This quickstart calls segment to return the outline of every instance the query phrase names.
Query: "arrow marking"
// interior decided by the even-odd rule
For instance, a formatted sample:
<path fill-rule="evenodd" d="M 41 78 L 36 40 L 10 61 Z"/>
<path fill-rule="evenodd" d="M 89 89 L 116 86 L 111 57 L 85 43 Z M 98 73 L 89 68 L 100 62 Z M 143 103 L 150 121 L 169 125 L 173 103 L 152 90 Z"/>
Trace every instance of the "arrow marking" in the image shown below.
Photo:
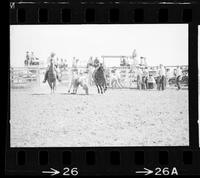
<path fill-rule="evenodd" d="M 136 173 L 141 174 L 143 174 L 148 175 L 153 173 L 153 171 L 146 168 L 144 168 L 144 171 L 136 171 Z"/>
<path fill-rule="evenodd" d="M 52 176 L 56 175 L 60 173 L 61 172 L 55 169 L 51 168 L 50 167 L 51 171 L 42 171 L 42 173 L 47 173 L 52 175 L 50 176 Z"/>

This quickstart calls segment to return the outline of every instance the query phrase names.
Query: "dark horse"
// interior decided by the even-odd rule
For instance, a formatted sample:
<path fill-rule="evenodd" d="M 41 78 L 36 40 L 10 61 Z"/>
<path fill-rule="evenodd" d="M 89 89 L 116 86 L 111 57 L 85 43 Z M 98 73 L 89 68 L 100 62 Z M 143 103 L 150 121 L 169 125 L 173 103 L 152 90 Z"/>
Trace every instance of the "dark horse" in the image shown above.
<path fill-rule="evenodd" d="M 100 66 L 96 68 L 93 74 L 93 79 L 98 91 L 98 93 L 102 93 L 101 94 L 105 93 L 106 89 L 107 91 L 106 79 L 104 73 L 104 69 L 102 65 L 100 65 Z"/>
<path fill-rule="evenodd" d="M 53 91 L 53 94 L 56 86 L 56 74 L 55 67 L 52 61 L 51 62 L 48 72 L 48 76 L 47 80 L 49 85 L 51 89 L 51 94 Z"/>

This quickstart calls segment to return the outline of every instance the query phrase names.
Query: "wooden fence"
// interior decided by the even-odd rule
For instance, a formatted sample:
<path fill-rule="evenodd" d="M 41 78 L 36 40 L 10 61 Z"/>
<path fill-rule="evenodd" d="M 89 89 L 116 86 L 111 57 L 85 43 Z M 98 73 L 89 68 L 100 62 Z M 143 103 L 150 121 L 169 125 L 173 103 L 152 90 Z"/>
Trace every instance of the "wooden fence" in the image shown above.
<path fill-rule="evenodd" d="M 45 75 L 46 68 L 42 67 L 17 67 L 13 68 L 10 68 L 10 80 L 11 88 L 30 87 L 36 86 L 40 86 L 44 78 L 44 73 Z M 111 75 L 112 71 L 114 68 L 118 70 L 120 75 L 120 78 L 121 82 L 125 88 L 127 88 L 132 87 L 132 83 L 133 85 L 136 81 L 136 78 L 135 71 L 129 67 L 108 67 L 110 68 L 106 68 L 106 75 L 108 86 L 112 85 L 111 84 Z M 61 70 L 61 80 L 62 80 L 61 84 L 63 84 L 68 83 L 71 77 L 71 69 L 69 66 L 68 68 L 62 69 Z M 83 71 L 87 71 L 87 68 L 85 67 L 78 67 L 78 71 L 82 70 Z M 174 66 L 169 66 L 172 67 L 176 67 Z M 90 82 L 89 82 L 90 84 L 92 83 Z"/>

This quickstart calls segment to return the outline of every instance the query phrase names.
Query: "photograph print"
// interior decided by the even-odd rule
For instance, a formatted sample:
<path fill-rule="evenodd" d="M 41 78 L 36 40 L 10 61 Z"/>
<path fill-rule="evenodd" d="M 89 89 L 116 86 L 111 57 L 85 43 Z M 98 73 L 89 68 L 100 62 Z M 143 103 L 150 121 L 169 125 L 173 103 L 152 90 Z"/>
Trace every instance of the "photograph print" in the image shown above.
<path fill-rule="evenodd" d="M 10 25 L 10 147 L 126 147 L 149 146 L 189 146 L 189 130 L 188 71 L 188 24 L 131 24 L 129 25 Z"/>

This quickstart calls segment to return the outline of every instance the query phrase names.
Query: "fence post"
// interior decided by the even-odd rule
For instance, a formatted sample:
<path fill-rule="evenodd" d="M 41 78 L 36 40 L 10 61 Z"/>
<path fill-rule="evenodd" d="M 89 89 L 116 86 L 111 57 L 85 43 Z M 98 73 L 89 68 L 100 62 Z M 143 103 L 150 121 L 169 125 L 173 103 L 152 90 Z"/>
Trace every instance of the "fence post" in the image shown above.
<path fill-rule="evenodd" d="M 37 68 L 37 85 L 40 86 L 40 68 Z"/>

